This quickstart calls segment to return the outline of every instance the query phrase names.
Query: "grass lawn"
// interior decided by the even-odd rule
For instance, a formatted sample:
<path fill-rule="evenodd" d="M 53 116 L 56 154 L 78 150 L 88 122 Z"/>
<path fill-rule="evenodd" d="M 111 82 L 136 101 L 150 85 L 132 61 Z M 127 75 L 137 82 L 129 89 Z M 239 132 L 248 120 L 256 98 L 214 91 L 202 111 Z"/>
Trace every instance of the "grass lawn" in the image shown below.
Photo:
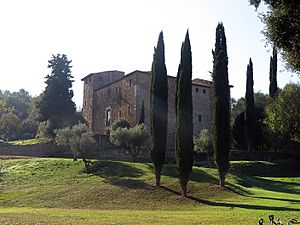
<path fill-rule="evenodd" d="M 0 142 L 0 147 L 3 146 L 3 147 L 8 146 L 19 146 L 32 145 L 42 143 L 46 143 L 50 141 L 48 138 L 34 138 L 36 139 L 32 139 L 22 140 L 12 141 L 1 143 Z"/>
<path fill-rule="evenodd" d="M 300 178 L 292 165 L 283 166 L 268 162 L 232 162 L 232 168 L 227 177 L 227 188 L 223 189 L 218 186 L 217 171 L 210 168 L 194 167 L 188 192 L 189 198 L 182 198 L 179 193 L 180 189 L 174 165 L 166 166 L 163 172 L 162 183 L 163 188 L 156 188 L 151 164 L 134 163 L 117 161 L 94 161 L 92 174 L 84 174 L 82 162 L 68 159 L 43 159 L 39 158 L 31 159 L 7 159 L 3 158 L 0 162 L 0 224 L 171 224 L 237 224 L 256 224 L 262 216 L 266 221 L 269 214 L 274 214 L 276 219 L 280 218 L 285 222 L 293 218 L 300 217 Z"/>

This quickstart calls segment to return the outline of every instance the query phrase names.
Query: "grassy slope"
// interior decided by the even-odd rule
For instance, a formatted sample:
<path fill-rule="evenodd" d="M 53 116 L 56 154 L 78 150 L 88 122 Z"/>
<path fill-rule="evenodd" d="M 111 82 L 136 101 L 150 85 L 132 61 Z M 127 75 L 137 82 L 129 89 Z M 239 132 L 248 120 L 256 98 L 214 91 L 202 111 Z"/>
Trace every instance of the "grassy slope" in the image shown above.
<path fill-rule="evenodd" d="M 13 159 L 0 161 L 0 224 L 4 223 L 20 222 L 24 223 L 69 224 L 77 223 L 86 224 L 222 224 L 255 224 L 261 216 L 266 217 L 271 213 L 286 220 L 300 215 L 300 178 L 282 176 L 286 174 L 293 175 L 291 171 L 266 162 L 245 163 L 233 163 L 232 170 L 227 179 L 228 189 L 224 190 L 219 188 L 217 184 L 217 173 L 215 169 L 203 168 L 194 168 L 189 194 L 192 198 L 184 199 L 178 195 L 179 187 L 174 166 L 168 166 L 164 171 L 162 181 L 164 188 L 158 189 L 153 186 L 155 182 L 150 164 L 145 164 L 111 161 L 95 161 L 93 173 L 89 174 L 82 173 L 83 167 L 80 161 L 75 162 L 69 159 Z"/>
<path fill-rule="evenodd" d="M 43 143 L 48 143 L 50 140 L 47 138 L 34 138 L 36 139 L 32 139 L 22 140 L 12 141 L 1 143 L 0 142 L 0 147 L 3 146 L 3 147 L 10 146 L 20 146 L 31 145 Z"/>

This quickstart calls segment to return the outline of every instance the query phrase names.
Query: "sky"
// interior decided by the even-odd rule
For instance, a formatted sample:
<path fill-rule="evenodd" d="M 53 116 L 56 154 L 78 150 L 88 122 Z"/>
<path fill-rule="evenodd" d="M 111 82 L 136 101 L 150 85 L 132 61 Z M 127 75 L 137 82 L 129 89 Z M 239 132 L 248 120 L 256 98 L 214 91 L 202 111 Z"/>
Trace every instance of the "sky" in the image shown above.
<path fill-rule="evenodd" d="M 209 71 L 212 71 L 212 51 L 215 41 L 215 30 L 218 22 L 223 22 L 227 39 L 229 80 L 230 84 L 234 86 L 231 90 L 231 96 L 237 99 L 245 95 L 246 77 L 246 68 L 251 56 L 254 69 L 254 90 L 268 93 L 269 77 L 269 62 L 271 54 L 271 46 L 266 44 L 265 37 L 261 32 L 264 27 L 254 7 L 249 5 L 247 0 L 157 0 L 25 0 L 0 1 L 0 89 L 14 91 L 24 88 L 33 96 L 39 95 L 45 88 L 45 76 L 51 72 L 47 65 L 53 54 L 66 54 L 69 60 L 72 60 L 72 67 L 74 100 L 78 108 L 82 107 L 83 85 L 81 78 L 91 73 L 112 70 L 123 71 L 127 74 L 135 70 L 150 71 L 153 55 L 154 47 L 157 43 L 159 32 L 163 30 L 164 36 L 166 64 L 169 75 L 176 76 L 178 66 L 180 59 L 180 51 L 187 29 L 189 30 L 192 51 L 193 67 L 193 78 L 211 79 Z M 278 85 L 281 89 L 289 81 L 299 82 L 299 77 L 287 72 L 279 60 Z"/>

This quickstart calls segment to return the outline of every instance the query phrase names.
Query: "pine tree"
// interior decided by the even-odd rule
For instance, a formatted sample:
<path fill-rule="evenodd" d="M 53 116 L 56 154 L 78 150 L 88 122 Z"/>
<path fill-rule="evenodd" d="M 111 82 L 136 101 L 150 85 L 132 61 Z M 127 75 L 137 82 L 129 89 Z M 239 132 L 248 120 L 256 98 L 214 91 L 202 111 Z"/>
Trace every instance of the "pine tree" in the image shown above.
<path fill-rule="evenodd" d="M 50 120 L 54 128 L 60 128 L 71 124 L 69 124 L 75 111 L 75 104 L 72 100 L 73 94 L 72 87 L 73 77 L 71 74 L 71 60 L 69 61 L 66 55 L 56 54 L 58 55 L 52 55 L 52 58 L 48 62 L 48 67 L 52 70 L 50 75 L 45 76 L 46 80 L 45 82 L 47 85 L 41 99 L 37 104 L 37 107 L 39 111 L 41 121 Z"/>
<path fill-rule="evenodd" d="M 164 43 L 163 38 L 163 32 L 161 32 L 158 39 L 157 48 L 155 48 L 152 66 L 151 76 L 150 101 L 150 107 L 151 145 L 150 156 L 152 161 L 154 164 L 154 168 L 156 179 L 156 186 L 160 186 L 161 173 L 165 159 L 165 154 L 167 135 L 168 106 L 168 88 L 167 71 L 165 63 Z"/>
<path fill-rule="evenodd" d="M 176 155 L 176 162 L 179 175 L 180 183 L 182 191 L 182 196 L 187 196 L 187 185 L 192 171 L 193 159 L 193 119 L 192 114 L 193 110 L 192 101 L 192 60 L 191 49 L 188 30 L 181 50 L 181 59 L 179 69 L 177 76 L 176 105 L 177 108 L 176 113 Z"/>
<path fill-rule="evenodd" d="M 275 47 L 273 47 L 273 56 L 270 57 L 270 67 L 269 78 L 270 82 L 269 89 L 269 93 L 270 97 L 274 98 L 276 95 L 278 91 L 277 82 L 277 51 Z"/>
<path fill-rule="evenodd" d="M 230 90 L 228 78 L 228 61 L 226 39 L 223 23 L 219 23 L 216 29 L 216 37 L 215 50 L 212 51 L 213 55 L 213 70 L 212 77 L 213 81 L 212 88 L 212 139 L 215 155 L 216 162 L 219 174 L 220 184 L 221 187 L 224 187 L 225 183 L 225 176 L 229 169 L 229 162 L 230 136 Z"/>
<path fill-rule="evenodd" d="M 253 66 L 251 58 L 250 59 L 247 68 L 246 92 L 245 97 L 246 102 L 245 103 L 245 126 L 246 130 L 245 135 L 246 133 L 246 140 L 248 152 L 253 150 L 254 142 L 254 136 L 255 122 L 254 103 L 254 98 L 253 83 L 254 85 L 253 78 Z"/>

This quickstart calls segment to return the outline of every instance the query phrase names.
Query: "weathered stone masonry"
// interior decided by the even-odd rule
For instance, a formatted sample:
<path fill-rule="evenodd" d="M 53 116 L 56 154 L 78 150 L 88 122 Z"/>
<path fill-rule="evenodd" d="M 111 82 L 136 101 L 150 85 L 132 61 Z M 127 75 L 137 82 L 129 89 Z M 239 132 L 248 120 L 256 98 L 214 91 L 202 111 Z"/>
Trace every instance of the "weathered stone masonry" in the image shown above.
<path fill-rule="evenodd" d="M 150 119 L 150 83 L 151 77 L 149 72 L 135 71 L 126 75 L 120 71 L 109 71 L 105 72 L 90 74 L 82 79 L 84 82 L 83 115 L 95 135 L 99 135 L 108 134 L 112 123 L 118 119 L 125 119 L 133 125 L 137 124 L 140 114 L 142 102 L 144 100 L 145 112 L 145 125 L 149 127 Z M 211 82 L 206 80 L 198 79 L 194 79 L 192 87 L 193 103 L 193 131 L 194 135 L 198 135 L 201 129 L 205 128 L 210 129 L 211 119 Z M 175 129 L 175 103 L 176 81 L 176 77 L 168 76 L 168 135 L 167 146 L 172 149 L 174 145 Z"/>

